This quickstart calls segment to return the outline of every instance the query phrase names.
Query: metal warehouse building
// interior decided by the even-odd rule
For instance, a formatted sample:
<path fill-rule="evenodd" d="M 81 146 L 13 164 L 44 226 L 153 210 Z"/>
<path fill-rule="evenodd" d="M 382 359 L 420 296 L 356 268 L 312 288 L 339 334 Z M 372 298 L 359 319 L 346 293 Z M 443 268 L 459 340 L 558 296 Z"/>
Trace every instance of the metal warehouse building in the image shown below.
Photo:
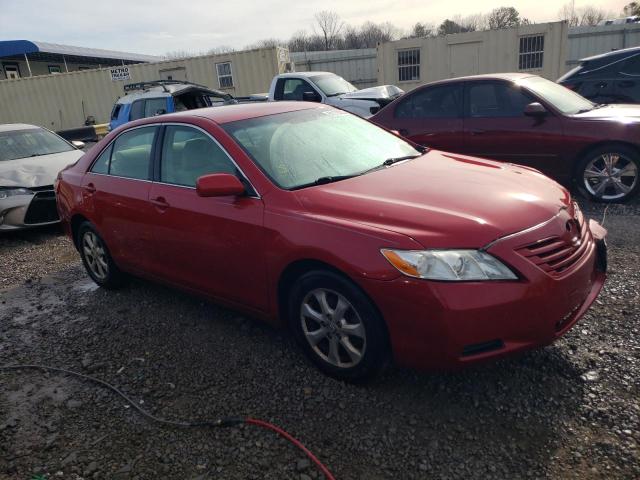
<path fill-rule="evenodd" d="M 395 84 L 407 91 L 428 82 L 455 77 L 487 73 L 512 72 L 530 72 L 554 80 L 564 73 L 567 48 L 568 28 L 566 22 L 553 22 L 551 23 L 524 25 L 509 29 L 480 31 L 436 37 L 407 39 L 380 44 L 377 49 L 378 84 Z"/>
<path fill-rule="evenodd" d="M 147 62 L 158 61 L 162 58 L 154 56 L 65 45 L 25 40 L 10 40 L 8 41 L 0 41 L 0 79 L 11 79 L 86 70 L 118 65 L 124 65 Z"/>
<path fill-rule="evenodd" d="M 267 91 L 273 77 L 290 69 L 288 49 L 279 48 L 258 49 L 221 54 L 137 64 L 91 70 L 4 80 L 0 80 L 0 123 L 32 123 L 54 130 L 72 129 L 82 126 L 88 117 L 93 117 L 97 123 L 108 123 L 114 102 L 124 94 L 124 84 L 162 79 L 185 80 L 228 92 L 235 96 L 244 96 Z"/>

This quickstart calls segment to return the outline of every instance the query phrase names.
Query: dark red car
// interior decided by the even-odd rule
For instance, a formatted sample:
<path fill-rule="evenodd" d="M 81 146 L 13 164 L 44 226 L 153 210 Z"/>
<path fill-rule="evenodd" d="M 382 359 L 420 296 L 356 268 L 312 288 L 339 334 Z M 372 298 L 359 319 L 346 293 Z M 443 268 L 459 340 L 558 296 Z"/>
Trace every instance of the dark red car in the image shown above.
<path fill-rule="evenodd" d="M 422 86 L 406 94 L 377 113 L 369 120 L 395 131 L 419 144 L 442 150 L 531 166 L 567 185 L 574 181 L 582 192 L 593 199 L 608 202 L 624 201 L 636 194 L 640 188 L 640 105 L 598 105 L 560 85 L 537 76 L 526 74 L 493 74 L 459 78 L 441 81 Z"/>
<path fill-rule="evenodd" d="M 56 186 L 61 219 L 79 251 L 90 276 L 102 287 L 118 287 L 124 272 L 160 281 L 210 298 L 277 325 L 289 325 L 311 359 L 325 372 L 347 380 L 375 374 L 392 353 L 397 364 L 421 368 L 449 368 L 548 344 L 568 330 L 584 314 L 599 293 L 605 279 L 605 231 L 596 223 L 585 219 L 567 191 L 557 183 L 530 169 L 420 148 L 358 117 L 329 106 L 299 102 L 279 102 L 198 110 L 135 121 L 112 132 L 73 166 L 61 172 Z"/>

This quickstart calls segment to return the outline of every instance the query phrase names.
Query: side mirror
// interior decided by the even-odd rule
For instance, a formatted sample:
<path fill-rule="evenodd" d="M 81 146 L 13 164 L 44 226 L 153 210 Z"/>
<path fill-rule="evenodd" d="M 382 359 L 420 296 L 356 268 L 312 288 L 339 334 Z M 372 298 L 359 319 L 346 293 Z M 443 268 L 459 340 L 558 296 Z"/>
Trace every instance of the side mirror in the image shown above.
<path fill-rule="evenodd" d="M 524 115 L 532 117 L 542 117 L 548 114 L 548 112 L 545 107 L 541 104 L 537 102 L 534 102 L 527 105 L 524 110 Z"/>
<path fill-rule="evenodd" d="M 73 146 L 80 150 L 84 148 L 86 145 L 84 142 L 75 140 L 71 142 Z"/>
<path fill-rule="evenodd" d="M 319 94 L 317 92 L 313 91 L 305 91 L 307 92 L 303 92 L 302 99 L 303 101 L 314 102 L 321 102 L 321 98 Z"/>
<path fill-rule="evenodd" d="M 204 197 L 231 196 L 236 196 L 241 195 L 245 192 L 245 188 L 238 178 L 236 176 L 229 174 L 208 174 L 198 178 L 196 182 L 196 191 L 199 196 Z"/>

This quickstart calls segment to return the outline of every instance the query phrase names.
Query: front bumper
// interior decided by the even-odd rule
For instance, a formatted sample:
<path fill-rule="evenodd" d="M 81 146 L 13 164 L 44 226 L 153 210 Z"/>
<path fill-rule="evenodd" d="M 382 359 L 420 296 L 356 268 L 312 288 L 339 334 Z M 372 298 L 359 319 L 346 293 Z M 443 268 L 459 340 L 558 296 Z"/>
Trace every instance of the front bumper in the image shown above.
<path fill-rule="evenodd" d="M 547 345 L 568 331 L 586 312 L 602 289 L 606 276 L 606 231 L 593 221 L 590 225 L 588 244 L 579 260 L 560 275 L 553 276 L 516 253 L 516 249 L 534 239 L 546 238 L 553 225 L 545 225 L 496 243 L 487 251 L 510 265 L 523 277 L 518 281 L 470 282 L 436 282 L 402 277 L 389 281 L 364 280 L 362 286 L 376 303 L 387 323 L 395 360 L 398 365 L 422 369 L 454 369 L 465 365 Z"/>
<path fill-rule="evenodd" d="M 0 231 L 8 231 L 54 224 L 60 221 L 59 219 L 56 207 L 55 193 L 52 187 L 43 187 L 34 190 L 34 195 L 16 195 L 0 200 Z"/>

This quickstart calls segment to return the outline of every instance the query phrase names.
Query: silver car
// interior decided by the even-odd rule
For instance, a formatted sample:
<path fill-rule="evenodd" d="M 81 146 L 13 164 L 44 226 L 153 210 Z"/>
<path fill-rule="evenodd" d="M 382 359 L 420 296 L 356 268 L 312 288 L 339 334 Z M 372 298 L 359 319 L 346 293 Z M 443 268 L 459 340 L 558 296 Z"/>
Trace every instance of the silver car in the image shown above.
<path fill-rule="evenodd" d="M 23 124 L 0 125 L 0 231 L 12 230 L 55 223 L 59 220 L 57 212 L 53 183 L 59 171 L 78 160 L 83 154 L 80 141 L 77 146 L 63 139 L 51 131 L 33 125 Z"/>

